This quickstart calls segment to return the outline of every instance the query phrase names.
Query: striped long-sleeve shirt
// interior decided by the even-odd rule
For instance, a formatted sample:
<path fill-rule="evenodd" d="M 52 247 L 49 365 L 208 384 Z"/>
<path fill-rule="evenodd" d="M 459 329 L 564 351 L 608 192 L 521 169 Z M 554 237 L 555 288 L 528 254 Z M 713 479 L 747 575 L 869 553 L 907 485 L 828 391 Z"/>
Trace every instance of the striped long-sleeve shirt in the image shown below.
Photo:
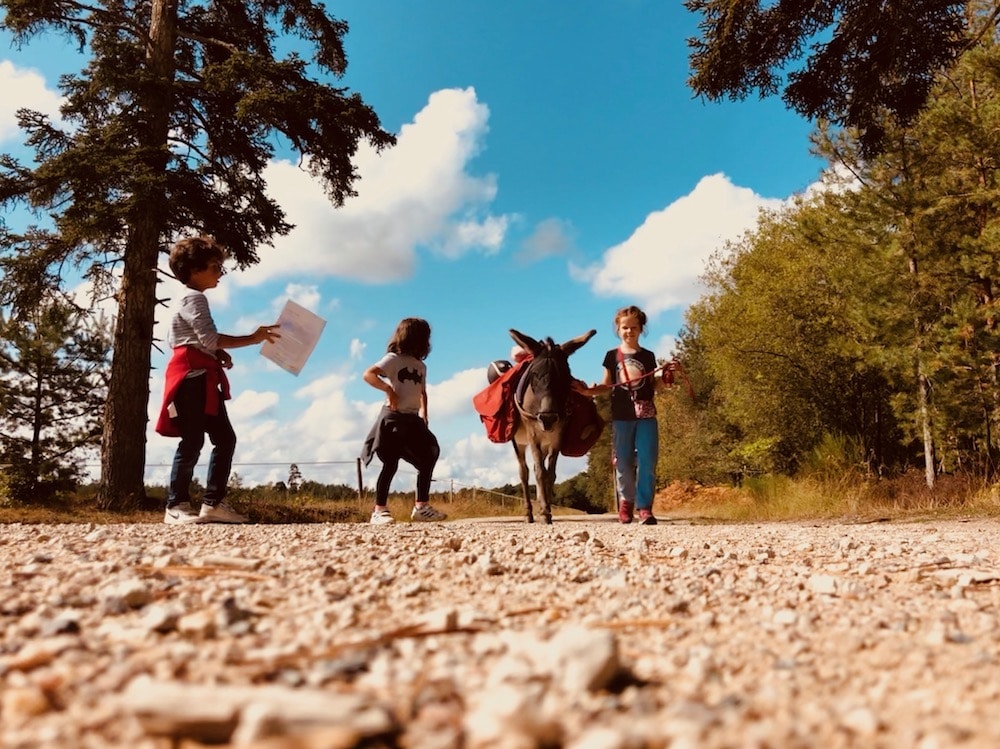
<path fill-rule="evenodd" d="M 172 319 L 167 343 L 172 349 L 182 346 L 192 346 L 213 357 L 218 347 L 219 335 L 213 320 L 206 295 L 201 291 L 189 290 L 182 299 L 179 306 Z M 203 370 L 190 373 L 189 376 L 200 374 Z"/>

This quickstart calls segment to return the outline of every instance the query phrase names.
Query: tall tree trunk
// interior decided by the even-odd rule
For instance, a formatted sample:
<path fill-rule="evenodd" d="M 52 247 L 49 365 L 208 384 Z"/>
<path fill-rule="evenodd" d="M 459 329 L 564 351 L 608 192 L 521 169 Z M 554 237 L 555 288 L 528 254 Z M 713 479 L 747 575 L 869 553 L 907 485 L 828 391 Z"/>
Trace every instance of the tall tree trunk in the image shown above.
<path fill-rule="evenodd" d="M 31 478 L 29 490 L 32 496 L 38 491 L 42 460 L 41 437 L 43 417 L 43 377 L 41 364 L 34 371 L 35 384 L 32 408 L 32 437 L 30 453 L 30 464 Z"/>
<path fill-rule="evenodd" d="M 914 332 L 916 348 L 915 355 L 916 361 L 918 417 L 921 425 L 925 464 L 925 481 L 928 488 L 933 489 L 936 476 L 936 463 L 931 416 L 929 404 L 929 386 L 921 359 L 921 326 L 918 314 L 914 316 Z M 916 278 L 918 271 L 917 259 L 911 255 L 909 262 L 909 269 L 916 287 Z"/>
<path fill-rule="evenodd" d="M 933 489 L 935 484 L 936 472 L 936 459 L 934 446 L 932 424 L 929 405 L 929 390 L 926 376 L 920 371 L 918 366 L 918 406 L 922 430 L 925 465 L 925 481 L 928 488 Z"/>
<path fill-rule="evenodd" d="M 170 92 L 174 74 L 173 54 L 176 37 L 177 0 L 153 0 L 146 62 L 155 83 L 141 91 L 138 102 L 140 111 L 144 114 L 138 147 L 144 156 L 146 179 L 137 182 L 144 187 L 134 195 L 131 233 L 126 244 L 122 281 L 118 296 L 118 314 L 114 336 L 114 350 L 102 438 L 101 466 L 102 472 L 97 501 L 102 509 L 123 510 L 138 506 L 144 499 L 145 440 L 149 394 L 148 388 L 155 309 L 156 270 L 162 233 L 167 223 L 166 197 L 164 182 L 168 159 L 167 140 L 171 107 Z"/>

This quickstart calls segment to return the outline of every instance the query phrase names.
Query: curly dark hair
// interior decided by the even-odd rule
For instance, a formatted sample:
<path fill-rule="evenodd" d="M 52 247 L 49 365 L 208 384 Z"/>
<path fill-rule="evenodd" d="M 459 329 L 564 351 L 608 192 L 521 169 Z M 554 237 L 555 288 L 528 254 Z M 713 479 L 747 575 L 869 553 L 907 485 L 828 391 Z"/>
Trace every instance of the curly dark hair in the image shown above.
<path fill-rule="evenodd" d="M 186 285 L 190 279 L 192 273 L 206 269 L 212 261 L 222 263 L 227 255 L 225 248 L 211 236 L 197 236 L 180 240 L 172 246 L 169 257 L 169 267 L 176 278 Z"/>
<path fill-rule="evenodd" d="M 430 325 L 426 320 L 419 318 L 404 318 L 399 323 L 387 346 L 387 351 L 392 353 L 408 355 L 421 360 L 425 359 L 431 351 L 431 345 L 430 341 L 431 331 Z"/>

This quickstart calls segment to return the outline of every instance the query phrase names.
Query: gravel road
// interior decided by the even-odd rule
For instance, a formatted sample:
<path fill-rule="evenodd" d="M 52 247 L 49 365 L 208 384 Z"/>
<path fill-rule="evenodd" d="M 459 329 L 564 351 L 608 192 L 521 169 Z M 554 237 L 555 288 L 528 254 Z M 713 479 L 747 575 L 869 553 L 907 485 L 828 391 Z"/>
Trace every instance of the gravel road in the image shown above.
<path fill-rule="evenodd" d="M 1000 747 L 1000 523 L 995 519 L 854 525 L 830 523 L 622 526 L 609 517 L 530 526 L 519 521 L 374 526 L 346 524 L 216 526 L 114 525 L 5 525 L 0 536 L 0 745 L 9 749 L 125 747 L 133 749 L 224 745 L 259 748 L 411 747 L 415 749 L 566 747 L 573 749 L 760 747 Z"/>

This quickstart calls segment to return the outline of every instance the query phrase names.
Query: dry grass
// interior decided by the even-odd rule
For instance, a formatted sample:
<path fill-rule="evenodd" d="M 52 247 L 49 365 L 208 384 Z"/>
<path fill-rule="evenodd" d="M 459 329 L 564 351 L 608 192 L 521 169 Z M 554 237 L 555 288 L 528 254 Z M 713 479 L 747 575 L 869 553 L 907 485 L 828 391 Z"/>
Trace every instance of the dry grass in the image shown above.
<path fill-rule="evenodd" d="M 709 487 L 674 482 L 658 493 L 653 507 L 658 517 L 723 522 L 753 522 L 820 519 L 854 522 L 1000 515 L 1000 485 L 960 476 L 940 476 L 933 491 L 926 488 L 922 472 L 914 472 L 897 478 L 874 481 L 849 476 L 837 481 L 772 477 L 749 480 L 741 487 Z M 341 500 L 321 499 L 301 494 L 284 494 L 254 490 L 234 490 L 230 502 L 258 523 L 367 522 L 373 502 L 372 494 Z M 117 513 L 95 509 L 91 492 L 43 506 L 0 506 L 0 523 L 89 523 L 98 524 L 163 522 L 162 490 L 152 489 L 149 508 Z M 453 519 L 477 517 L 523 517 L 522 500 L 486 492 L 473 492 L 452 496 L 446 494 L 432 495 L 432 504 Z M 397 522 L 409 522 L 413 494 L 390 496 L 389 508 Z M 553 507 L 554 514 L 583 514 L 570 508 Z"/>
<path fill-rule="evenodd" d="M 939 476 L 933 489 L 927 489 L 922 472 L 912 472 L 896 478 L 879 480 L 847 478 L 838 481 L 771 477 L 749 480 L 741 487 L 704 487 L 692 484 L 674 483 L 658 493 L 654 507 L 657 514 L 665 517 L 740 522 L 823 519 L 859 522 L 879 520 L 899 520 L 950 517 L 991 516 L 1000 514 L 1000 486 L 969 477 Z"/>

